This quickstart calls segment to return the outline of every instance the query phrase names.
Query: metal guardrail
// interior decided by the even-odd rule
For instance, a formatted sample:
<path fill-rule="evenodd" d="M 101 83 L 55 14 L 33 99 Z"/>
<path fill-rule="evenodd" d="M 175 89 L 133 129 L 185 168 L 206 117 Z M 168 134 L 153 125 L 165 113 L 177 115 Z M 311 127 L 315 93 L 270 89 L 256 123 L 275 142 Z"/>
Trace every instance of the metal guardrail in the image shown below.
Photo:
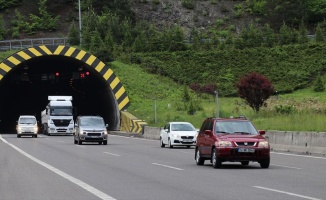
<path fill-rule="evenodd" d="M 42 45 L 69 45 L 68 40 L 68 38 L 34 38 L 36 39 L 31 39 L 13 40 L 6 40 L 0 41 L 0 51 L 19 50 L 24 49 L 30 47 Z"/>

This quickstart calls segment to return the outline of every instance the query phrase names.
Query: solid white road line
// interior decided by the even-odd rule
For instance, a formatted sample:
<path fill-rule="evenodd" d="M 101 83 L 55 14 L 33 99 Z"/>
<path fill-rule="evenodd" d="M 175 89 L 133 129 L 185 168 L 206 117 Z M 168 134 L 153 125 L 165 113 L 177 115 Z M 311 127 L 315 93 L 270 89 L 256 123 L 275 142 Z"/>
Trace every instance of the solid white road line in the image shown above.
<path fill-rule="evenodd" d="M 293 167 L 281 165 L 270 164 L 270 165 L 277 166 L 285 168 L 298 169 L 299 170 L 303 168 L 301 168 Z"/>
<path fill-rule="evenodd" d="M 321 199 L 310 197 L 302 195 L 297 194 L 284 191 L 274 189 L 258 186 L 252 186 L 256 188 L 257 188 L 271 191 L 279 193 L 288 194 L 286 195 L 294 196 L 306 199 L 313 200 L 321 200 Z"/>
<path fill-rule="evenodd" d="M 179 168 L 178 168 L 166 165 L 156 163 L 152 163 L 153 165 L 162 166 L 168 168 L 179 170 L 184 170 Z"/>
<path fill-rule="evenodd" d="M 326 157 L 319 157 L 315 156 L 301 155 L 293 154 L 283 153 L 271 152 L 271 154 L 275 154 L 286 155 L 290 156 L 303 157 L 310 158 L 321 159 L 325 159 L 326 161 Z"/>
<path fill-rule="evenodd" d="M 35 162 L 43 166 L 48 169 L 64 178 L 77 185 L 91 193 L 103 200 L 116 200 L 116 199 L 104 193 L 97 189 L 78 179 L 73 177 L 54 167 L 40 160 L 25 152 L 19 148 L 3 139 L 1 135 L 0 134 L 0 139 L 5 143 L 7 144 L 22 154 Z"/>
<path fill-rule="evenodd" d="M 120 156 L 120 155 L 107 152 L 103 152 L 103 153 L 115 156 Z"/>

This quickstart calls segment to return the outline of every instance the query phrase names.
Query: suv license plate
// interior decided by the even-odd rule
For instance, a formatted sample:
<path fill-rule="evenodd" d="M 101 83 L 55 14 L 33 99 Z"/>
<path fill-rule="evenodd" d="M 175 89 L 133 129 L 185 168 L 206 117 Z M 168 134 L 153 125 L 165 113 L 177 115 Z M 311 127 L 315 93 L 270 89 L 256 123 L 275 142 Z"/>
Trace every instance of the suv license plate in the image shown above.
<path fill-rule="evenodd" d="M 239 147 L 238 152 L 249 153 L 254 153 L 255 151 L 255 149 L 241 148 L 240 149 Z"/>
<path fill-rule="evenodd" d="M 192 142 L 192 139 L 184 139 L 183 142 Z"/>

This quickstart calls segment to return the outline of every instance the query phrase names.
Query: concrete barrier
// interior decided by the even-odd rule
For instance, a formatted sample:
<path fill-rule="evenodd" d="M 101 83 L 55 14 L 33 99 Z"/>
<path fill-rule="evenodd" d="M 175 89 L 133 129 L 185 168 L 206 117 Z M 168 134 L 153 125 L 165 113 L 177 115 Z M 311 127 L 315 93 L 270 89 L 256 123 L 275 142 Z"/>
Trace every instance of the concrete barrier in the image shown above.
<path fill-rule="evenodd" d="M 326 132 L 303 132 L 297 131 L 299 132 L 291 131 L 267 131 L 265 136 L 270 143 L 272 150 L 276 151 L 280 151 L 312 155 L 319 155 L 326 156 Z"/>
<path fill-rule="evenodd" d="M 299 154 L 326 156 L 326 132 L 312 132 L 290 131 L 266 131 L 265 138 L 269 141 L 272 151 L 287 152 Z M 144 126 L 144 134 L 134 133 L 120 132 L 116 131 L 111 133 L 113 134 L 134 137 L 138 137 L 156 140 L 159 140 L 161 128 L 156 127 Z"/>

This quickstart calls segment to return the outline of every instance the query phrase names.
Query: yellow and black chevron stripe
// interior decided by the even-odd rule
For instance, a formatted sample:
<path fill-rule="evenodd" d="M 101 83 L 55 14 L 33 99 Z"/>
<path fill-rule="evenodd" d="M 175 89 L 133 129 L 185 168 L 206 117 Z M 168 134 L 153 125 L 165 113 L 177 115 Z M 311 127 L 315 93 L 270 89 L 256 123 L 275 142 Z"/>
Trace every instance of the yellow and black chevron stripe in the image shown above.
<path fill-rule="evenodd" d="M 122 131 L 138 133 L 143 133 L 143 127 L 147 125 L 147 124 L 145 121 L 137 119 L 135 116 L 130 113 L 126 111 L 121 111 L 121 126 L 120 130 Z"/>
<path fill-rule="evenodd" d="M 143 126 L 147 125 L 147 123 L 145 121 L 137 119 L 130 120 L 132 121 L 132 127 L 131 132 L 139 133 L 143 131 Z"/>
<path fill-rule="evenodd" d="M 24 49 L 10 56 L 4 60 L 0 64 L 0 82 L 7 73 L 18 65 L 25 61 L 32 59 L 36 57 L 45 56 L 61 56 L 70 57 L 82 61 L 89 66 L 95 69 L 99 73 L 100 73 L 107 82 L 110 88 L 113 92 L 117 102 L 120 111 L 126 109 L 129 105 L 129 99 L 123 86 L 119 79 L 107 65 L 101 61 L 96 57 L 82 50 L 72 47 L 60 45 L 41 45 Z"/>

